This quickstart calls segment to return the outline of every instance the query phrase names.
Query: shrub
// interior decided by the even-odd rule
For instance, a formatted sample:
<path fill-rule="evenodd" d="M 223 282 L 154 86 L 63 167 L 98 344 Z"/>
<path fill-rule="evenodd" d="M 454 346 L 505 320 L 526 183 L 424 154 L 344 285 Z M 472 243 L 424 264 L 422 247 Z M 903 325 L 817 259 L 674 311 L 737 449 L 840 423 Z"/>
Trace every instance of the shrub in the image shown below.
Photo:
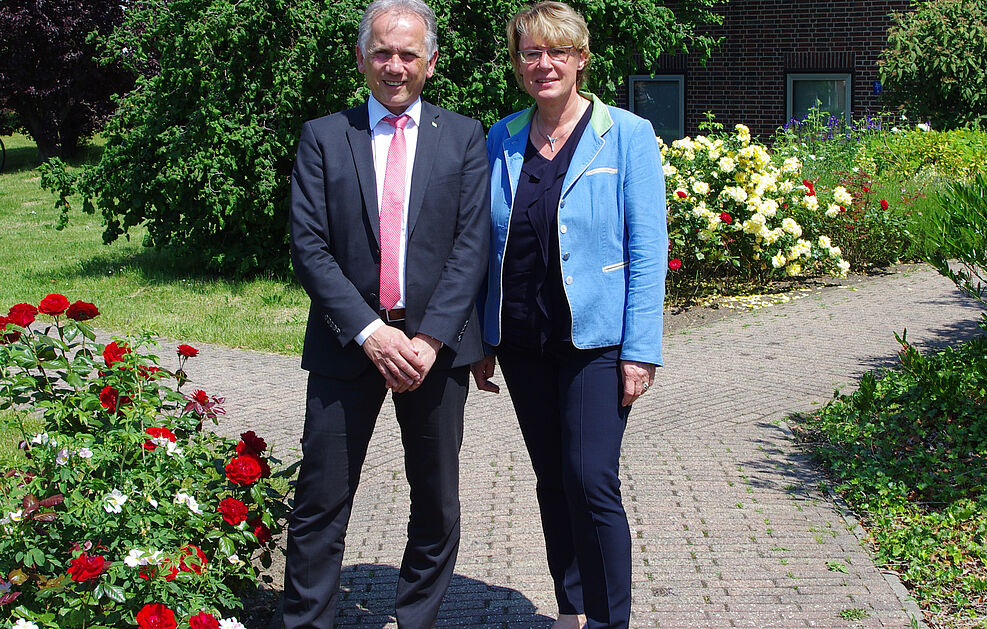
<path fill-rule="evenodd" d="M 721 274 L 745 280 L 762 281 L 771 277 L 794 276 L 815 272 L 847 273 L 849 266 L 826 234 L 827 210 L 833 205 L 818 195 L 813 183 L 801 177 L 801 162 L 794 157 L 775 164 L 765 147 L 752 141 L 747 126 L 737 125 L 735 134 L 717 133 L 674 141 L 670 146 L 661 145 L 666 181 L 670 253 L 670 276 L 673 287 L 687 277 L 699 282 Z"/>
<path fill-rule="evenodd" d="M 987 0 L 933 0 L 926 2 L 914 2 L 913 11 L 893 14 L 893 24 L 889 31 L 888 48 L 883 51 L 879 63 L 886 102 L 892 105 L 901 105 L 909 116 L 932 121 L 938 129 L 987 122 Z"/>
<path fill-rule="evenodd" d="M 928 261 L 943 275 L 950 278 L 967 294 L 987 306 L 987 176 L 979 173 L 971 183 L 956 183 L 940 197 L 941 206 L 933 209 L 923 224 L 926 230 L 925 236 L 937 246 L 929 252 Z M 958 265 L 951 265 L 950 261 L 956 261 Z"/>
<path fill-rule="evenodd" d="M 182 394 L 185 362 L 199 353 L 189 345 L 178 346 L 178 369 L 173 373 L 160 368 L 145 336 L 97 346 L 88 321 L 99 314 L 96 306 L 52 294 L 37 304 L 16 304 L 0 322 L 0 409 L 13 407 L 31 410 L 43 421 L 40 433 L 27 432 L 22 413 L 8 414 L 8 430 L 19 434 L 23 460 L 0 480 L 0 617 L 46 627 L 133 627 L 135 620 L 168 613 L 186 624 L 190 616 L 204 612 L 216 618 L 241 608 L 240 597 L 254 588 L 259 578 L 251 560 L 270 561 L 271 537 L 279 528 L 285 512 L 283 498 L 271 486 L 272 479 L 289 473 L 285 470 L 272 475 L 266 442 L 250 431 L 236 441 L 201 429 L 205 420 L 217 421 L 223 399 L 200 391 Z M 177 390 L 167 384 L 175 377 Z"/>

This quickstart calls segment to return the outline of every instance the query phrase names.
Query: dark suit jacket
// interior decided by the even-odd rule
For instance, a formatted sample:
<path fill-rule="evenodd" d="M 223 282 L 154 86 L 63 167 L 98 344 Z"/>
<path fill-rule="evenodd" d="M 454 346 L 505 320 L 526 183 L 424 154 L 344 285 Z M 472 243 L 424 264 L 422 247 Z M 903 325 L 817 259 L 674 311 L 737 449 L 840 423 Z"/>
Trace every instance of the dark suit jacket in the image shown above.
<path fill-rule="evenodd" d="M 379 315 L 379 221 L 368 112 L 365 105 L 304 123 L 292 177 L 290 213 L 291 249 L 294 271 L 312 300 L 301 367 L 329 378 L 353 379 L 372 364 L 353 338 Z M 487 266 L 489 227 L 489 173 L 482 127 L 479 122 L 423 102 L 410 194 L 406 250 L 405 279 L 406 334 L 410 337 L 422 332 L 444 343 L 432 369 L 466 365 L 483 356 L 474 303 Z"/>

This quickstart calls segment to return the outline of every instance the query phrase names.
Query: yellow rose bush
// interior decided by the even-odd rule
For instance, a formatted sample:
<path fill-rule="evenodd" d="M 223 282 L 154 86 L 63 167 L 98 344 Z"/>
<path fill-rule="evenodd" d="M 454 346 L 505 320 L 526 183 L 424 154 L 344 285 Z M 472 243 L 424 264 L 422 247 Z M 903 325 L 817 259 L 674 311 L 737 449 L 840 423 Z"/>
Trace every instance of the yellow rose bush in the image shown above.
<path fill-rule="evenodd" d="M 738 124 L 733 134 L 718 133 L 676 140 L 669 147 L 659 139 L 666 181 L 670 246 L 669 258 L 673 284 L 681 283 L 683 276 L 695 281 L 731 276 L 746 281 L 763 281 L 773 278 L 822 273 L 845 275 L 850 267 L 826 231 L 842 210 L 832 191 L 821 199 L 812 182 L 802 179 L 802 163 L 796 158 L 773 158 L 764 146 L 752 141 L 749 128 Z"/>

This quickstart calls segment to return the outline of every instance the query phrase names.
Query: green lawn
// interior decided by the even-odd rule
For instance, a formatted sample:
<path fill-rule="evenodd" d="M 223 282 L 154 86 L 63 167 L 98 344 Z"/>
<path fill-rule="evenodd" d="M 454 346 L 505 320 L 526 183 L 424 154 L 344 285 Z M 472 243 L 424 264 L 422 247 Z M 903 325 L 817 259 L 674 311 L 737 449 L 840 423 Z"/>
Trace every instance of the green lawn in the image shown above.
<path fill-rule="evenodd" d="M 200 274 L 172 256 L 142 247 L 143 230 L 132 230 L 130 241 L 120 240 L 109 245 L 103 244 L 100 217 L 82 213 L 76 198 L 69 226 L 60 232 L 54 228 L 58 218 L 54 195 L 40 189 L 36 149 L 28 137 L 17 135 L 3 139 L 7 149 L 7 164 L 0 178 L 0 315 L 13 303 L 26 302 L 37 304 L 47 293 L 60 292 L 73 301 L 79 299 L 97 304 L 102 314 L 94 323 L 101 329 L 125 334 L 147 329 L 168 338 L 291 354 L 300 354 L 309 298 L 292 278 L 271 277 L 242 281 Z M 98 147 L 89 150 L 91 156 L 98 152 Z"/>

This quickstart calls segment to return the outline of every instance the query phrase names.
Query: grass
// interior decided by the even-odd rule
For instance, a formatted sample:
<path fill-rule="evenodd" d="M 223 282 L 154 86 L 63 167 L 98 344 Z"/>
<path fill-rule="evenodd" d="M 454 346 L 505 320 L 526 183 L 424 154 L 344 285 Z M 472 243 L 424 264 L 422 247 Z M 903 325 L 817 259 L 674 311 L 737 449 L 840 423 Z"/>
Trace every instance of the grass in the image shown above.
<path fill-rule="evenodd" d="M 987 626 L 987 437 L 987 335 L 936 354 L 924 355 L 904 343 L 899 368 L 865 375 L 853 395 L 839 396 L 819 412 L 794 418 L 793 427 L 798 438 L 831 475 L 832 482 L 864 524 L 874 544 L 877 562 L 899 575 L 928 616 L 927 620 L 936 627 L 962 628 Z"/>
<path fill-rule="evenodd" d="M 133 229 L 128 240 L 103 245 L 101 217 L 72 210 L 69 226 L 61 231 L 54 229 L 58 219 L 54 195 L 40 189 L 37 151 L 29 138 L 19 135 L 3 139 L 7 149 L 7 164 L 0 176 L 0 265 L 4 277 L 0 284 L 0 311 L 19 301 L 37 304 L 47 293 L 60 292 L 73 301 L 78 299 L 95 303 L 102 313 L 95 322 L 100 329 L 128 335 L 145 329 L 176 340 L 211 343 L 288 354 L 301 354 L 309 298 L 292 278 L 268 277 L 246 280 L 235 280 L 203 274 L 167 253 L 147 249 L 142 246 L 143 230 Z M 98 154 L 98 145 L 89 150 L 90 160 Z"/>

